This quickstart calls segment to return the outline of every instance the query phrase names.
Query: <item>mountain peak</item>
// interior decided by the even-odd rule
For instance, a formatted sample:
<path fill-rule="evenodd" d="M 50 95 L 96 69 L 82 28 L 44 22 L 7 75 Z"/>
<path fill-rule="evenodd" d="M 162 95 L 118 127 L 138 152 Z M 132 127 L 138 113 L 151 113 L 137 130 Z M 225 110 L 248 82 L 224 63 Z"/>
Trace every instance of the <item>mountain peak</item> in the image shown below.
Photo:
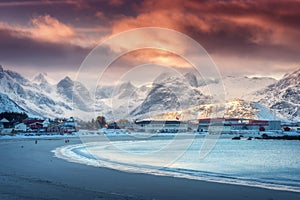
<path fill-rule="evenodd" d="M 121 84 L 115 88 L 114 95 L 119 95 L 119 97 L 120 99 L 129 97 L 133 95 L 134 95 L 136 89 L 134 85 L 129 81 L 127 82 L 125 82 Z"/>
<path fill-rule="evenodd" d="M 48 83 L 47 78 L 46 80 L 47 73 L 40 73 L 38 74 L 33 78 L 33 82 L 40 83 L 38 84 L 43 83 Z"/>
<path fill-rule="evenodd" d="M 65 78 L 60 81 L 59 82 L 57 85 L 58 89 L 59 87 L 66 88 L 70 88 L 74 86 L 74 83 L 69 76 L 66 76 Z"/>
<path fill-rule="evenodd" d="M 0 66 L 0 73 L 4 72 L 3 71 L 3 68 L 1 64 Z"/>
<path fill-rule="evenodd" d="M 196 87 L 198 87 L 198 82 L 197 78 L 194 73 L 190 72 L 189 72 L 184 75 L 184 76 L 191 86 Z"/>
<path fill-rule="evenodd" d="M 135 86 L 129 81 L 127 82 L 125 82 L 120 85 L 121 90 L 122 89 L 129 88 L 131 88 Z"/>
<path fill-rule="evenodd" d="M 71 78 L 68 76 L 67 76 L 63 79 L 62 80 L 70 82 L 73 82 Z"/>

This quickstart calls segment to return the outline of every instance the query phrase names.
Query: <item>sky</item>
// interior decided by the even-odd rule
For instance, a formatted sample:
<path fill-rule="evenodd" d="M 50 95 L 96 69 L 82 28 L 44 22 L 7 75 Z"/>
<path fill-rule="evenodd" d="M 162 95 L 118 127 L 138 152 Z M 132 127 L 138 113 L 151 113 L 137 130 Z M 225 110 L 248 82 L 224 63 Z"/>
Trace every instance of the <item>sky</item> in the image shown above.
<path fill-rule="evenodd" d="M 271 76 L 277 78 L 300 67 L 300 46 L 299 42 L 300 34 L 300 0 L 263 0 L 259 1 L 225 0 L 212 1 L 208 0 L 189 0 L 185 1 L 173 0 L 158 1 L 154 0 L 129 1 L 121 0 L 80 0 L 74 1 L 70 0 L 18 1 L 4 1 L 0 1 L 0 64 L 6 69 L 14 70 L 28 77 L 32 77 L 39 72 L 45 72 L 57 81 L 67 75 L 73 78 L 77 78 L 80 67 L 91 51 L 98 45 L 115 36 L 137 28 L 156 27 L 176 31 L 189 37 L 199 43 L 215 64 L 221 75 L 264 76 Z M 182 42 L 174 36 L 144 33 L 135 35 L 131 40 L 124 39 L 119 41 L 119 48 L 128 49 L 127 53 L 114 62 L 114 67 L 106 77 L 116 79 L 115 74 L 121 73 L 126 74 L 123 69 L 134 69 L 143 65 L 145 70 L 151 68 L 149 64 L 166 66 L 173 69 L 188 69 L 192 66 L 174 52 L 167 52 L 162 49 L 147 49 L 133 50 L 131 44 L 137 42 L 153 41 L 166 46 L 175 46 L 186 55 L 190 53 L 196 56 L 186 43 Z M 113 51 L 119 50 L 111 46 L 100 55 L 103 58 Z M 147 77 L 147 72 L 139 77 Z M 89 73 L 83 76 L 88 79 Z"/>

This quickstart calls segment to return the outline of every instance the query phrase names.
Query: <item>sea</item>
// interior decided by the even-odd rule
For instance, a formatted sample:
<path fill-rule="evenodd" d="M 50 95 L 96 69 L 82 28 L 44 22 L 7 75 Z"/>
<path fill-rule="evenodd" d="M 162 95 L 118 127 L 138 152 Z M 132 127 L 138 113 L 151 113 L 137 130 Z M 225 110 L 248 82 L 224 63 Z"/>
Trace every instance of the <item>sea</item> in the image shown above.
<path fill-rule="evenodd" d="M 57 157 L 73 162 L 99 167 L 104 167 L 132 173 L 142 173 L 206 181 L 230 184 L 242 185 L 272 189 L 277 190 L 300 192 L 300 140 L 265 140 L 257 139 L 249 140 L 245 139 L 237 140 L 233 140 L 229 137 L 213 137 L 209 138 L 205 137 L 196 137 L 191 135 L 184 137 L 157 136 L 153 135 L 150 137 L 131 137 L 124 139 L 119 135 L 119 139 L 106 137 L 105 139 L 94 138 L 82 139 L 82 144 L 70 145 L 58 148 L 53 151 Z"/>

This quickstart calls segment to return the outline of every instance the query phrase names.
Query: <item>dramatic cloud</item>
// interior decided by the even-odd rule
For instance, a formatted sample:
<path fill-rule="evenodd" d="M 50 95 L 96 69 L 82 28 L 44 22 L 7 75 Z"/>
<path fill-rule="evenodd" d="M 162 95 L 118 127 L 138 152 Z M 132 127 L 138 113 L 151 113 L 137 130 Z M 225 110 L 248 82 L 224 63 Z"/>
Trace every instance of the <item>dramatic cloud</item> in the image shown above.
<path fill-rule="evenodd" d="M 46 16 L 38 16 L 37 18 L 33 18 L 31 22 L 33 26 L 30 30 L 31 35 L 35 38 L 47 41 L 52 42 L 66 41 L 71 40 L 77 37 L 76 34 L 75 30 L 70 26 L 64 24 L 60 22 L 56 19 L 48 15 L 44 15 Z"/>
<path fill-rule="evenodd" d="M 52 40 L 46 41 L 44 40 L 47 34 L 38 37 L 30 32 L 24 31 L 20 29 L 12 29 L 2 26 L 0 29 L 0 42 L 1 46 L 0 51 L 0 59 L 2 63 L 11 66 L 17 65 L 21 67 L 32 67 L 37 69 L 40 68 L 46 68 L 50 71 L 54 70 L 60 67 L 72 69 L 78 67 L 90 49 L 87 49 L 83 47 L 66 42 L 56 42 L 56 40 Z"/>
<path fill-rule="evenodd" d="M 195 0 L 168 0 L 158 1 L 154 0 L 132 1 L 115 0 L 107 1 L 82 0 L 78 1 L 58 1 L 0 1 L 0 62 L 12 65 L 43 67 L 53 66 L 56 70 L 62 67 L 70 69 L 72 65 L 78 66 L 87 53 L 98 43 L 118 33 L 136 28 L 149 27 L 158 27 L 172 29 L 188 35 L 202 45 L 217 64 L 223 73 L 258 74 L 286 73 L 299 67 L 300 59 L 300 47 L 299 43 L 300 33 L 300 0 L 266 0 L 258 1 L 246 0 L 242 1 L 238 0 L 205 0 L 201 1 Z M 175 54 L 149 49 L 134 52 L 126 56 L 123 62 L 139 63 L 156 62 L 176 67 L 189 67 L 189 65 L 179 59 Z M 196 56 L 190 47 L 176 38 L 172 38 L 165 35 L 156 35 L 145 33 L 119 41 L 119 47 L 129 49 L 137 42 L 141 43 L 156 39 L 157 43 L 167 46 L 181 46 L 178 50 Z M 115 52 L 118 48 L 111 47 Z"/>
<path fill-rule="evenodd" d="M 80 33 L 84 32 L 103 31 L 100 27 L 93 27 L 93 30 L 89 29 L 85 29 L 75 28 L 70 25 L 64 24 L 57 19 L 48 15 L 44 15 L 40 16 L 37 16 L 31 19 L 28 26 L 0 24 L 0 42 L 1 46 L 0 51 L 0 59 L 2 64 L 14 67 L 19 66 L 23 70 L 28 67 L 32 70 L 25 70 L 25 73 L 29 71 L 51 71 L 60 70 L 69 71 L 67 70 L 75 71 L 78 69 L 81 63 L 94 46 L 96 45 L 97 41 L 90 38 Z"/>
<path fill-rule="evenodd" d="M 266 61 L 271 59 L 281 63 L 283 70 L 289 65 L 300 62 L 299 51 L 300 53 L 300 47 L 297 42 L 300 35 L 300 26 L 299 28 L 300 15 L 298 9 L 300 6 L 300 1 L 261 1 L 257 2 L 253 1 L 202 1 L 200 4 L 199 1 L 159 1 L 147 0 L 137 7 L 139 14 L 133 17 L 123 17 L 115 21 L 113 27 L 113 34 L 134 28 L 155 26 L 160 27 L 164 27 L 177 30 L 186 34 L 197 40 L 215 59 L 224 61 L 227 56 L 228 62 L 232 64 L 231 69 L 237 69 L 242 66 L 230 62 L 231 57 L 239 58 L 245 61 L 244 66 L 248 67 L 249 58 L 262 61 L 259 65 L 256 61 L 256 66 L 251 66 L 255 69 L 260 69 L 263 62 L 270 71 L 271 63 Z M 220 67 L 227 70 L 229 65 L 221 64 Z M 144 34 L 139 40 L 148 40 Z M 245 69 L 247 72 L 252 70 Z"/>

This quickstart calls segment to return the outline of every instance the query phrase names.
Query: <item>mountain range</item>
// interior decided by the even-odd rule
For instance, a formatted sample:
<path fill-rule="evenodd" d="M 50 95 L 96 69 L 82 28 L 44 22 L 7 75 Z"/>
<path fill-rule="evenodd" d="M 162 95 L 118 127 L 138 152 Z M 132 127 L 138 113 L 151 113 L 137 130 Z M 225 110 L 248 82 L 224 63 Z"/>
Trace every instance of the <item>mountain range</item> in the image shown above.
<path fill-rule="evenodd" d="M 278 81 L 272 78 L 264 77 L 249 77 L 229 76 L 204 82 L 201 78 L 196 76 L 192 73 L 188 73 L 183 76 L 176 76 L 166 73 L 160 74 L 153 82 L 137 86 L 130 82 L 124 82 L 116 85 L 106 86 L 99 86 L 93 93 L 81 83 L 73 80 L 69 77 L 64 78 L 55 84 L 45 73 L 40 73 L 31 80 L 24 77 L 20 74 L 10 70 L 5 70 L 0 64 L 0 112 L 8 111 L 21 112 L 26 112 L 29 116 L 50 117 L 64 117 L 73 116 L 85 120 L 90 120 L 89 117 L 97 115 L 103 115 L 109 120 L 128 119 L 132 120 L 145 118 L 174 119 L 179 116 L 182 119 L 193 119 L 203 117 L 209 117 L 212 112 L 216 113 L 226 117 L 237 117 L 267 119 L 300 120 L 300 69 L 296 71 L 286 75 Z M 210 88 L 224 88 L 225 94 L 225 101 L 222 106 L 214 100 L 209 91 Z"/>
<path fill-rule="evenodd" d="M 7 99 L 1 102 L 1 112 L 6 111 L 24 111 L 30 116 L 51 117 L 55 117 L 59 116 L 68 115 L 72 113 L 73 103 L 73 99 L 78 97 L 78 95 L 72 95 L 73 87 L 73 80 L 70 86 L 66 82 L 71 80 L 67 77 L 55 85 L 49 83 L 45 74 L 39 74 L 31 81 L 25 78 L 18 73 L 10 70 L 4 70 L 0 65 L 0 94 L 2 95 L 2 99 Z M 9 104 L 4 102 L 11 102 Z M 85 94 L 82 94 L 83 97 Z"/>

